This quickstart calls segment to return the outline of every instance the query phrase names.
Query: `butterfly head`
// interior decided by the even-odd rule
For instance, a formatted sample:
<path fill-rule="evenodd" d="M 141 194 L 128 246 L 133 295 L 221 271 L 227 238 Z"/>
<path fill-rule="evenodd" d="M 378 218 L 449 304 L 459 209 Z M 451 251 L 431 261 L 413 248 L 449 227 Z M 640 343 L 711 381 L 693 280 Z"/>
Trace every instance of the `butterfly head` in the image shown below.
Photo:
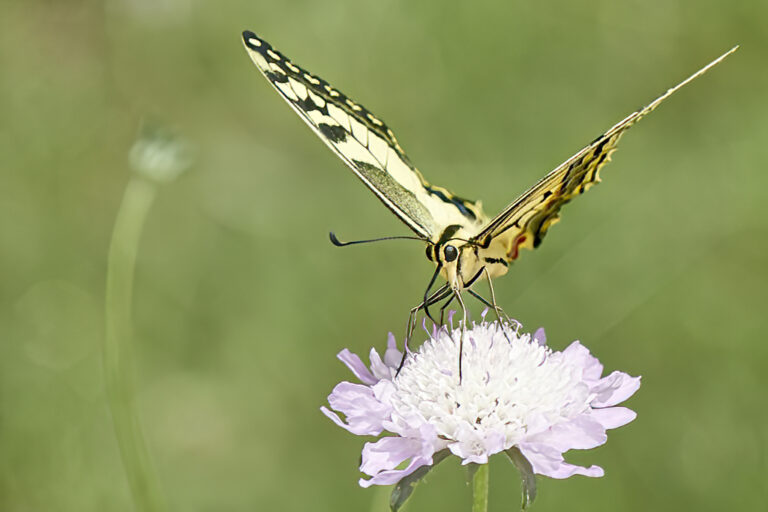
<path fill-rule="evenodd" d="M 477 246 L 465 236 L 463 227 L 459 225 L 452 225 L 445 229 L 437 241 L 429 243 L 426 249 L 426 257 L 438 266 L 440 273 L 453 289 L 461 289 L 465 287 L 472 276 L 468 275 L 474 269 L 475 273 Z"/>
<path fill-rule="evenodd" d="M 426 249 L 426 255 L 428 259 L 436 264 L 441 275 L 453 289 L 458 290 L 468 288 L 480 278 L 494 278 L 504 274 L 508 271 L 509 251 L 509 241 L 501 236 L 485 245 L 471 236 L 469 231 L 461 227 L 448 227 L 437 242 L 430 242 Z"/>
<path fill-rule="evenodd" d="M 476 249 L 476 245 L 466 240 L 453 239 L 434 249 L 440 258 L 437 264 L 441 266 L 441 274 L 453 289 L 462 289 L 470 285 L 476 279 L 475 274 L 477 274 L 479 269 L 477 264 Z"/>

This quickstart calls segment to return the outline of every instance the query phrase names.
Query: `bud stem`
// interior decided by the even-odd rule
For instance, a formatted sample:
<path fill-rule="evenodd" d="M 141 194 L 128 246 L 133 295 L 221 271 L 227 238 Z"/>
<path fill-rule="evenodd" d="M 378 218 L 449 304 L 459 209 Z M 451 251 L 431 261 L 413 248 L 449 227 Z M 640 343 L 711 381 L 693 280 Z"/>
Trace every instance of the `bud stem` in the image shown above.
<path fill-rule="evenodd" d="M 139 241 L 146 218 L 155 197 L 157 189 L 156 185 L 140 177 L 132 177 L 127 186 L 115 223 L 108 258 L 106 288 L 106 333 L 104 345 L 104 364 L 107 396 L 120 453 L 136 509 L 151 512 L 159 512 L 165 509 L 149 451 L 144 438 L 133 390 L 132 339 L 131 311 L 134 270 Z"/>

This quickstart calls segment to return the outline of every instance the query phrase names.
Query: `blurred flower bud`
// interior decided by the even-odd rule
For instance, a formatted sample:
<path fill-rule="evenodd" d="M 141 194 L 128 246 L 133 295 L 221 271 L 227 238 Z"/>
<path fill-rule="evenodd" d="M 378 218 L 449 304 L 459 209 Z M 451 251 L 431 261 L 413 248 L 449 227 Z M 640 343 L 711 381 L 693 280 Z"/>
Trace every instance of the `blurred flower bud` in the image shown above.
<path fill-rule="evenodd" d="M 137 173 L 158 183 L 167 183 L 172 181 L 192 165 L 194 159 L 191 145 L 184 139 L 171 131 L 167 128 L 156 124 L 142 123 L 140 134 L 130 150 L 129 155 L 129 161 L 132 168 Z"/>

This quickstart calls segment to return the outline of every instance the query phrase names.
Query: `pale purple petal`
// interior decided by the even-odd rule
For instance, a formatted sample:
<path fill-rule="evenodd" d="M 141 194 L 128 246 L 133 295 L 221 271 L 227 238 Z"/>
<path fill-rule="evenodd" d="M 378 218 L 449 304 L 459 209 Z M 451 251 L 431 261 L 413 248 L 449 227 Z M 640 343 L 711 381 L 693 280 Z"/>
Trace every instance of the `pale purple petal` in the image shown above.
<path fill-rule="evenodd" d="M 518 447 L 525 457 L 531 464 L 535 473 L 558 479 L 564 479 L 576 474 L 592 477 L 601 477 L 605 474 L 602 468 L 594 465 L 587 468 L 565 463 L 561 453 L 556 450 L 544 445 L 539 445 L 531 443 L 521 443 Z"/>
<path fill-rule="evenodd" d="M 541 346 L 545 346 L 546 344 L 546 335 L 545 330 L 542 326 L 540 328 L 536 330 L 532 338 L 534 342 L 539 344 Z"/>
<path fill-rule="evenodd" d="M 387 348 L 384 355 L 384 363 L 391 368 L 396 369 L 399 367 L 402 359 L 402 352 L 398 350 L 396 342 L 394 335 L 390 331 L 388 338 Z"/>
<path fill-rule="evenodd" d="M 363 385 L 346 382 L 342 382 L 335 387 L 328 399 L 331 409 L 343 413 L 346 418 L 346 423 L 337 421 L 338 417 L 329 411 L 322 411 L 332 420 L 352 433 L 358 435 L 379 435 L 383 429 L 382 422 L 390 416 L 391 407 L 377 400 L 371 388 Z"/>
<path fill-rule="evenodd" d="M 384 404 L 390 404 L 392 395 L 395 391 L 394 384 L 389 380 L 382 380 L 370 388 L 373 394 L 377 401 Z"/>
<path fill-rule="evenodd" d="M 425 317 L 422 322 L 422 330 L 428 335 L 426 336 L 435 337 L 437 332 L 437 325 L 433 323 L 432 326 L 432 331 L 429 330 L 427 326 L 427 318 Z"/>
<path fill-rule="evenodd" d="M 373 477 L 368 480 L 360 479 L 360 486 L 365 487 L 372 485 L 387 485 L 395 483 L 422 466 L 432 464 L 432 457 L 437 439 L 433 426 L 425 424 L 415 433 L 417 437 L 386 437 L 374 443 L 366 443 L 363 449 L 361 471 Z M 406 468 L 401 470 L 394 469 L 404 461 L 409 459 L 410 462 Z"/>
<path fill-rule="evenodd" d="M 603 366 L 598 359 L 591 355 L 588 349 L 582 345 L 579 341 L 573 341 L 562 353 L 566 360 L 577 366 L 581 367 L 583 371 L 582 375 L 585 382 L 597 381 L 600 377 L 603 370 Z"/>
<path fill-rule="evenodd" d="M 408 415 L 409 416 L 398 415 L 383 422 L 384 429 L 389 432 L 394 433 L 402 437 L 415 438 L 419 438 L 423 440 L 425 453 L 433 453 L 446 447 L 449 441 L 437 438 L 437 431 L 435 426 L 427 421 L 422 415 L 418 414 Z"/>
<path fill-rule="evenodd" d="M 385 437 L 374 443 L 369 442 L 365 444 L 362 452 L 362 463 L 359 470 L 369 475 L 374 476 L 382 471 L 394 469 L 405 460 L 418 456 L 422 450 L 422 444 L 420 439 L 416 438 L 394 437 Z"/>
<path fill-rule="evenodd" d="M 453 454 L 462 459 L 462 464 L 474 463 L 478 463 L 482 464 L 487 462 L 487 455 L 483 453 L 474 454 L 468 447 L 466 443 L 462 442 L 456 442 L 449 444 L 448 448 Z"/>
<path fill-rule="evenodd" d="M 418 436 L 418 432 L 421 427 L 428 425 L 433 428 L 433 426 L 425 422 L 425 418 L 419 415 L 401 416 L 399 415 L 395 418 L 389 419 L 383 422 L 383 426 L 385 430 L 405 437 Z"/>
<path fill-rule="evenodd" d="M 611 429 L 620 427 L 629 423 L 635 419 L 637 415 L 634 411 L 624 407 L 608 407 L 610 408 L 595 409 L 590 413 L 591 417 L 602 424 L 605 429 Z"/>
<path fill-rule="evenodd" d="M 605 443 L 607 439 L 605 428 L 598 420 L 584 415 L 580 415 L 567 422 L 563 422 L 553 425 L 545 431 L 535 435 L 526 437 L 525 442 L 540 445 L 545 445 L 561 453 L 573 449 L 590 449 Z"/>
<path fill-rule="evenodd" d="M 320 411 L 330 419 L 337 425 L 349 431 L 349 428 L 343 420 L 337 414 L 326 407 L 321 405 Z"/>
<path fill-rule="evenodd" d="M 336 357 L 343 362 L 353 373 L 359 380 L 365 384 L 371 385 L 376 383 L 379 379 L 375 378 L 373 375 L 358 356 L 345 348 Z"/>
<path fill-rule="evenodd" d="M 386 379 L 392 379 L 392 373 L 390 367 L 383 361 L 381 357 L 375 349 L 376 348 L 372 348 L 369 353 L 370 365 L 371 372 L 377 380 Z"/>
<path fill-rule="evenodd" d="M 488 434 L 485 439 L 485 444 L 486 452 L 490 455 L 501 452 L 505 447 L 505 436 L 500 432 L 495 431 Z"/>
<path fill-rule="evenodd" d="M 597 394 L 591 405 L 594 407 L 606 407 L 615 405 L 622 402 L 634 394 L 640 386 L 641 377 L 632 377 L 624 372 L 614 371 L 609 375 L 598 381 L 591 387 L 591 392 Z"/>
<path fill-rule="evenodd" d="M 384 470 L 378 473 L 370 479 L 366 480 L 362 478 L 359 481 L 359 485 L 364 488 L 374 485 L 390 485 L 395 484 L 401 480 L 404 477 L 412 473 L 419 468 L 423 466 L 432 464 L 432 458 L 413 457 L 407 467 L 401 470 Z"/>
<path fill-rule="evenodd" d="M 546 417 L 539 413 L 533 413 L 527 417 L 526 424 L 527 426 L 526 431 L 529 436 L 543 432 L 550 427 L 551 423 Z"/>
<path fill-rule="evenodd" d="M 484 464 L 488 462 L 488 457 L 503 450 L 505 439 L 503 433 L 496 431 L 491 431 L 483 434 L 476 431 L 467 425 L 461 425 L 456 433 L 457 441 L 448 445 L 449 450 L 454 454 L 462 458 L 462 464 L 465 465 L 471 463 Z"/>

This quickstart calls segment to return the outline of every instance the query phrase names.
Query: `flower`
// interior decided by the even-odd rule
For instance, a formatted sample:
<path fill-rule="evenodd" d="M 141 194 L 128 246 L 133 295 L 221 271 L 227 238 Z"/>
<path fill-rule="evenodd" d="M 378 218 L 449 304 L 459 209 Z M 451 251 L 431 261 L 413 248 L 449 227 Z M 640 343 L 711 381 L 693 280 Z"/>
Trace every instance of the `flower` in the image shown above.
<path fill-rule="evenodd" d="M 590 449 L 607 442 L 606 430 L 627 424 L 637 416 L 632 410 L 615 406 L 630 397 L 640 386 L 640 378 L 616 371 L 602 378 L 603 366 L 580 342 L 576 341 L 561 352 L 547 348 L 543 328 L 532 335 L 519 333 L 518 325 L 483 321 L 465 332 L 461 373 L 459 377 L 459 343 L 462 328 L 436 328 L 417 351 L 409 355 L 401 371 L 396 373 L 402 356 L 391 333 L 383 358 L 372 348 L 370 352 L 370 365 L 366 366 L 358 356 L 344 348 L 338 355 L 361 383 L 340 382 L 328 397 L 329 407 L 321 407 L 322 412 L 338 425 L 356 435 L 375 436 L 391 434 L 364 445 L 360 470 L 371 478 L 359 480 L 361 486 L 394 484 L 423 466 L 431 466 L 436 453 L 446 450 L 462 459 L 462 464 L 487 462 L 490 455 L 515 448 L 526 458 L 535 473 L 555 478 L 566 478 L 576 474 L 597 477 L 604 475 L 599 466 L 583 467 L 566 463 L 562 454 L 571 449 Z"/>

